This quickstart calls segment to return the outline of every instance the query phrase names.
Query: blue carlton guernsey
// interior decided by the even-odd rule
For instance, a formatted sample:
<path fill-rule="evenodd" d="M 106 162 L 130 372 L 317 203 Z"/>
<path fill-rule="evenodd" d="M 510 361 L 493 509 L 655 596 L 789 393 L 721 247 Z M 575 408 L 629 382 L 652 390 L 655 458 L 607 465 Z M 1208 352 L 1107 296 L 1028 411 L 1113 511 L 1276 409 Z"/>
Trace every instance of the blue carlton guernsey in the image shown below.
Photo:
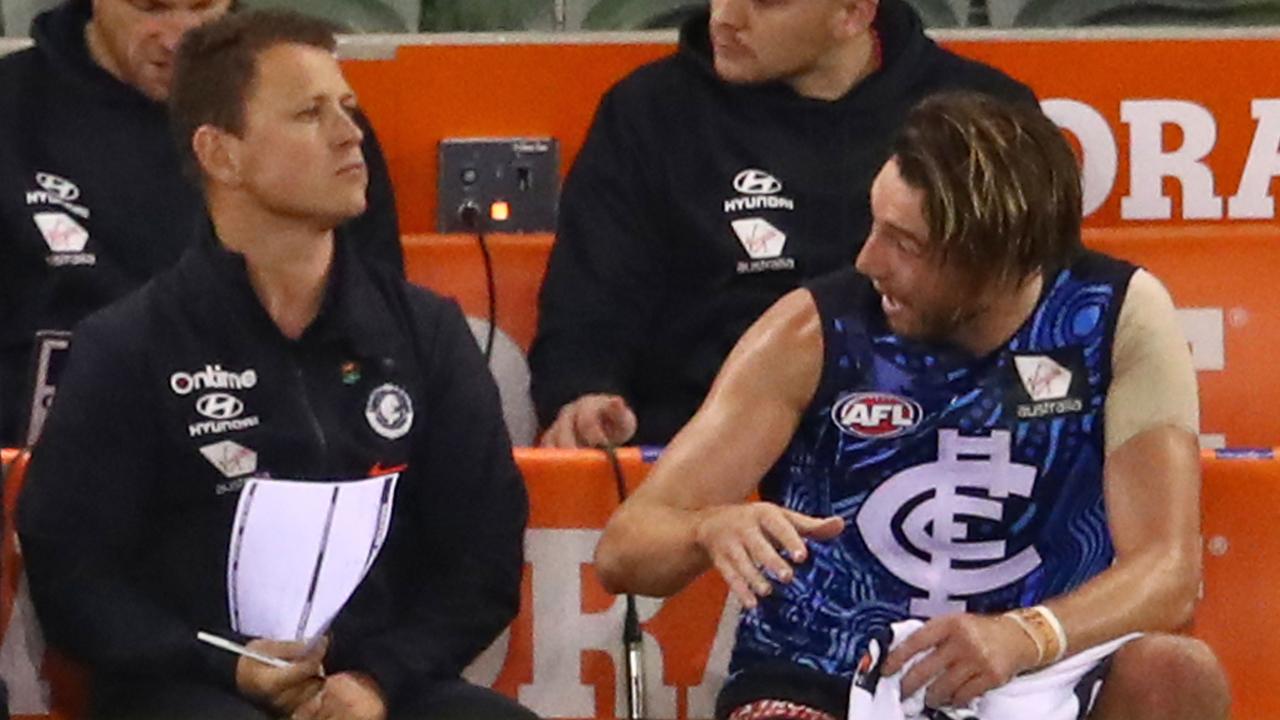
<path fill-rule="evenodd" d="M 887 329 L 878 296 L 865 279 L 850 270 L 810 284 L 823 324 L 825 355 L 820 387 L 787 451 L 762 482 L 764 498 L 812 516 L 842 515 L 847 529 L 835 542 L 810 543 L 811 559 L 797 567 L 797 577 L 743 615 L 731 667 L 735 671 L 782 660 L 836 675 L 850 676 L 871 632 L 908 616 L 925 618 L 956 611 L 995 612 L 1038 603 L 1072 590 L 1110 565 L 1114 555 L 1103 504 L 1104 417 L 1116 322 L 1133 266 L 1088 252 L 1050 279 L 1033 314 L 1006 344 L 985 357 L 899 339 Z"/>

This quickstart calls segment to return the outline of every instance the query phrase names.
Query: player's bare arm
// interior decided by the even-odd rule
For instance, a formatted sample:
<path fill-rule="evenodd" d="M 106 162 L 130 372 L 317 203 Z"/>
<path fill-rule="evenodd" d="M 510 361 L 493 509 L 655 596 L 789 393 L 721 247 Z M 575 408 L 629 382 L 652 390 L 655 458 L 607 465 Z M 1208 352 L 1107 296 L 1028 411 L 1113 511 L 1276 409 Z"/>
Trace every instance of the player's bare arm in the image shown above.
<path fill-rule="evenodd" d="M 1074 593 L 1049 603 L 1062 621 L 1072 648 L 1085 648 L 1133 630 L 1172 631 L 1189 622 L 1201 579 L 1200 466 L 1197 439 L 1198 413 L 1194 372 L 1172 300 L 1161 284 L 1149 274 L 1140 271 L 1134 275 L 1120 319 L 1114 362 L 1116 376 L 1107 399 L 1107 459 L 1103 475 L 1109 524 L 1117 557 L 1113 566 Z"/>
<path fill-rule="evenodd" d="M 595 565 L 607 589 L 662 596 L 674 593 L 712 566 L 716 567 L 745 606 L 754 606 L 756 596 L 769 593 L 771 586 L 764 571 L 783 581 L 791 576 L 790 561 L 802 562 L 806 556 L 802 536 L 833 537 L 844 528 L 840 518 L 811 518 L 768 503 L 746 502 L 764 475 L 784 451 L 819 383 L 823 359 L 822 327 L 810 292 L 802 289 L 791 292 L 764 314 L 746 333 L 729 356 L 701 409 L 666 449 L 645 483 L 610 520 L 596 552 Z"/>

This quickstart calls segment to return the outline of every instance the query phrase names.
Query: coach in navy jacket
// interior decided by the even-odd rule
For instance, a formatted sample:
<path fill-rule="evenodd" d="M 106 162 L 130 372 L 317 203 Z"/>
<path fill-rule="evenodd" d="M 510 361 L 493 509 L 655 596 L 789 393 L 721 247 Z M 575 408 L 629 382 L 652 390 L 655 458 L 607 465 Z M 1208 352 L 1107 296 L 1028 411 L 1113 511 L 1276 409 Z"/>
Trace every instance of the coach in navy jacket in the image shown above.
<path fill-rule="evenodd" d="M 179 263 L 138 292 L 81 323 L 54 410 L 34 456 L 18 519 L 35 605 L 49 641 L 94 670 L 94 717 L 158 718 L 410 718 L 528 718 L 532 714 L 505 698 L 462 681 L 458 675 L 508 624 L 518 609 L 527 500 L 502 421 L 495 385 L 456 305 L 408 284 L 395 271 L 359 259 L 352 239 L 336 227 L 363 210 L 368 175 L 352 95 L 332 54 L 333 38 L 325 25 L 287 13 L 245 13 L 224 18 L 190 32 L 179 55 L 173 102 L 174 125 L 204 183 L 211 217 L 204 236 Z M 400 473 L 386 542 L 367 575 L 318 646 L 237 636 L 228 607 L 227 570 L 234 514 L 246 478 L 335 481 L 364 479 L 394 470 Z M 202 645 L 197 630 L 221 633 L 293 662 L 283 669 Z"/>

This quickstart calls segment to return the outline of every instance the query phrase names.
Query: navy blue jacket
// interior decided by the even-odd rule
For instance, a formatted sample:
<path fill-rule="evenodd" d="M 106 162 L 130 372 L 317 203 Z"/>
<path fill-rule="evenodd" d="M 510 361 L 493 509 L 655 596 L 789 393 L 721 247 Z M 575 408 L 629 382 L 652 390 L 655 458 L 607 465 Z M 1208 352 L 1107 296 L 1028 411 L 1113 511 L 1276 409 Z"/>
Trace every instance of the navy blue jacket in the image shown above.
<path fill-rule="evenodd" d="M 50 642 L 99 672 L 132 677 L 179 678 L 234 688 L 235 656 L 196 642 L 197 629 L 232 636 L 227 597 L 227 557 L 234 514 L 245 476 L 308 480 L 359 479 L 402 467 L 387 541 L 369 574 L 334 622 L 326 669 L 371 673 L 393 702 L 403 688 L 457 675 L 504 629 L 518 611 L 527 496 L 511 451 L 492 377 L 456 304 L 410 285 L 391 270 L 364 262 L 342 241 L 319 315 L 298 341 L 283 336 L 262 307 L 249 282 L 243 258 L 208 240 L 191 249 L 175 268 L 79 325 L 56 404 L 33 456 L 18 521 L 36 612 Z"/>

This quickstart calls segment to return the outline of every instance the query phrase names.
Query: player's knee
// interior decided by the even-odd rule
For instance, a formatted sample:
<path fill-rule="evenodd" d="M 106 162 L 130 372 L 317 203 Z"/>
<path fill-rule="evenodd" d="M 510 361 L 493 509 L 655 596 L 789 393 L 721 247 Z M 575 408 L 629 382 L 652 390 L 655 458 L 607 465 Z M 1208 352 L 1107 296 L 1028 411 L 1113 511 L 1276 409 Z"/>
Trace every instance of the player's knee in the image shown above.
<path fill-rule="evenodd" d="M 1192 638 L 1169 635 L 1156 635 L 1142 638 L 1128 644 L 1117 653 L 1108 682 L 1126 700 L 1125 704 L 1142 717 L 1181 718 L 1196 718 L 1200 720 L 1225 719 L 1228 715 L 1230 696 L 1225 672 L 1212 650 L 1202 641 Z"/>

